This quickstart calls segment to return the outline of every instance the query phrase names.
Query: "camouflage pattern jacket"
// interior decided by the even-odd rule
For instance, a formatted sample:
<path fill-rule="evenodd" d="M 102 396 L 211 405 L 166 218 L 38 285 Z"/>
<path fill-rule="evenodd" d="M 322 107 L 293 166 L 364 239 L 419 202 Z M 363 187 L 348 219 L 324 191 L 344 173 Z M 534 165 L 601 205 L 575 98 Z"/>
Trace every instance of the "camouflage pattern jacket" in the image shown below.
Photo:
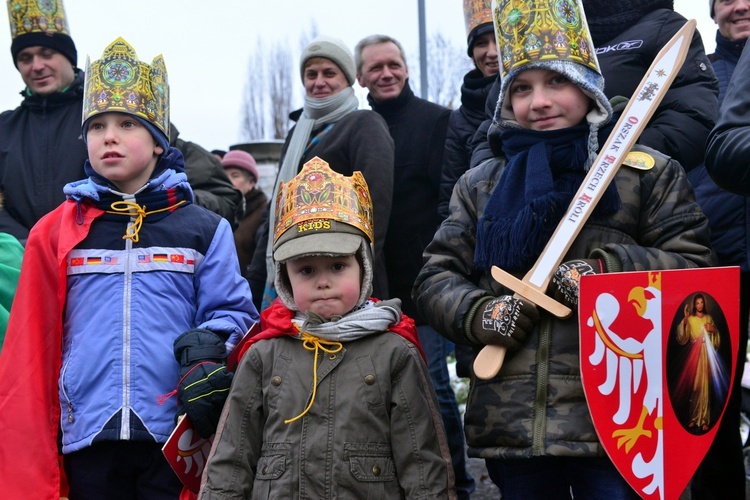
<path fill-rule="evenodd" d="M 577 315 L 563 321 L 540 311 L 543 318 L 518 351 L 508 354 L 498 376 L 489 380 L 472 379 L 465 417 L 465 429 L 470 456 L 488 458 L 523 458 L 542 455 L 573 456 L 604 456 L 589 414 L 580 377 Z M 616 175 L 615 181 L 623 206 L 617 213 L 603 217 L 591 216 L 564 259 L 586 258 L 595 251 L 605 258 L 607 269 L 624 271 L 702 267 L 715 265 L 715 256 L 710 248 L 708 222 L 694 198 L 692 190 L 679 163 L 646 147 L 636 145 L 635 150 L 649 152 L 657 161 L 653 168 L 644 172 L 623 165 Z M 513 293 L 493 280 L 491 275 L 473 266 L 476 226 L 506 164 L 505 159 L 497 158 L 467 172 L 458 181 L 450 203 L 450 213 L 425 251 L 425 264 L 415 284 L 413 295 L 420 311 L 440 333 L 460 344 L 473 344 L 466 332 L 475 311 L 471 307 L 484 297 Z"/>

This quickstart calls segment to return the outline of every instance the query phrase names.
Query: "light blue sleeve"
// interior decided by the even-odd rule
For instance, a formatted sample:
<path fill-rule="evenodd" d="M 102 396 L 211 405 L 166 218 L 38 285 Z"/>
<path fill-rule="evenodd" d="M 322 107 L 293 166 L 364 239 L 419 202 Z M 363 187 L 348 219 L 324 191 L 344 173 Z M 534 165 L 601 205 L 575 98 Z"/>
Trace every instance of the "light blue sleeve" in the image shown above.
<path fill-rule="evenodd" d="M 253 324 L 259 320 L 259 315 L 253 303 L 250 289 L 246 279 L 241 275 L 233 237 L 229 223 L 223 218 L 219 224 L 206 254 L 195 273 L 195 283 L 197 300 L 196 323 L 200 328 L 204 328 L 225 336 L 228 352 L 232 350 L 237 343 Z"/>

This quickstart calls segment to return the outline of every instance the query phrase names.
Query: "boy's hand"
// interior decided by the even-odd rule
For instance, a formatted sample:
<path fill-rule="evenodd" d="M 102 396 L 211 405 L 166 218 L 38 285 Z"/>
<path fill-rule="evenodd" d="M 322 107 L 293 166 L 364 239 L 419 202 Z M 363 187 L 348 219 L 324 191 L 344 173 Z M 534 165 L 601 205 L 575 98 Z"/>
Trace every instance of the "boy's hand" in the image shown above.
<path fill-rule="evenodd" d="M 603 266 L 601 260 L 597 259 L 577 259 L 562 263 L 555 272 L 551 281 L 551 296 L 556 300 L 575 310 L 578 305 L 580 282 L 581 276 L 602 273 L 604 272 Z"/>
<path fill-rule="evenodd" d="M 178 404 L 178 415 L 186 412 L 196 431 L 202 437 L 207 438 L 214 434 L 234 375 L 227 372 L 225 360 L 227 355 L 224 340 L 218 335 L 206 329 L 193 329 L 186 332 L 174 341 L 174 354 L 180 364 L 179 381 L 177 390 Z"/>
<path fill-rule="evenodd" d="M 472 320 L 471 331 L 476 338 L 485 345 L 490 344 L 503 346 L 510 350 L 517 350 L 538 321 L 540 317 L 535 305 L 530 302 L 509 295 L 505 295 L 493 299 L 485 303 L 476 313 Z"/>

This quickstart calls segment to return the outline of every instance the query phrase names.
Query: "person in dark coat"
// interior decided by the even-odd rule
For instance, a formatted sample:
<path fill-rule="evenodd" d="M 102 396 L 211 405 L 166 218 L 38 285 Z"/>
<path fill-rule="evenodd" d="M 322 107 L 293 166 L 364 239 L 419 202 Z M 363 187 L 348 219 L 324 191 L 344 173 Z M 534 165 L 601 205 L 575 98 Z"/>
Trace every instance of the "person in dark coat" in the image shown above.
<path fill-rule="evenodd" d="M 373 282 L 374 296 L 388 299 L 388 285 L 383 250 L 389 223 L 393 193 L 393 141 L 383 118 L 372 111 L 358 109 L 359 101 L 352 88 L 356 75 L 351 50 L 340 39 L 320 35 L 306 46 L 300 58 L 300 76 L 306 93 L 303 108 L 290 114 L 290 118 L 297 123 L 289 132 L 282 148 L 280 166 L 274 193 L 278 192 L 279 182 L 287 182 L 297 174 L 305 163 L 317 156 L 329 164 L 332 170 L 347 176 L 358 170 L 362 172 L 369 187 L 374 209 L 375 238 L 374 245 L 374 275 Z M 269 235 L 273 233 L 274 194 L 264 214 L 264 220 L 259 230 L 257 246 L 247 275 L 256 305 L 261 310 L 266 309 L 275 298 L 273 258 Z"/>
<path fill-rule="evenodd" d="M 84 72 L 76 67 L 77 51 L 68 26 L 61 0 L 55 0 L 56 12 L 60 12 L 59 22 L 40 23 L 30 17 L 34 15 L 31 10 L 21 9 L 10 13 L 13 38 L 11 48 L 14 63 L 26 87 L 21 93 L 23 100 L 18 108 L 0 113 L 0 188 L 5 194 L 5 207 L 0 212 L 0 232 L 8 232 L 24 243 L 31 227 L 43 216 L 64 201 L 63 185 L 85 177 L 83 165 L 88 155 L 81 135 L 80 122 L 82 112 Z M 181 148 L 175 132 L 169 138 L 184 154 L 188 178 L 195 193 L 196 203 L 231 219 L 240 200 L 240 194 L 234 189 L 217 160 L 193 143 L 181 143 L 186 149 Z M 22 28 L 25 23 L 35 27 L 29 32 Z M 207 157 L 214 163 L 209 170 Z"/>
<path fill-rule="evenodd" d="M 750 234 L 750 198 L 721 189 L 711 178 L 704 164 L 689 173 L 688 177 L 695 190 L 696 198 L 709 220 L 712 244 L 722 265 L 740 267 L 740 336 L 737 352 L 746 353 L 748 338 L 748 322 L 750 318 L 750 244 L 747 239 Z M 712 445 L 693 478 L 691 485 L 692 498 L 718 499 L 725 498 L 744 498 L 746 486 L 742 441 L 738 433 L 742 400 L 742 388 L 741 383 L 746 356 L 738 355 L 735 376 L 726 410 Z M 719 83 L 719 106 L 723 109 L 723 101 L 750 31 L 750 24 L 736 21 L 750 18 L 750 2 L 743 0 L 720 1 L 710 0 L 710 14 L 718 26 L 716 37 L 716 51 L 709 56 Z"/>
<path fill-rule="evenodd" d="M 250 263 L 256 248 L 257 232 L 262 220 L 263 212 L 268 204 L 268 198 L 265 194 L 257 185 L 259 174 L 255 159 L 250 153 L 240 150 L 233 150 L 224 154 L 221 162 L 224 169 L 235 188 L 243 194 L 243 201 L 237 212 L 236 220 L 237 225 L 234 231 L 234 238 L 240 265 L 240 269 L 244 276 L 247 267 Z"/>
<path fill-rule="evenodd" d="M 616 96 L 631 97 L 656 55 L 687 20 L 673 9 L 673 0 L 630 0 L 619 2 L 608 0 L 583 0 L 583 5 L 602 72 L 606 82 L 605 95 L 610 99 Z M 705 140 L 714 124 L 718 108 L 716 98 L 718 87 L 714 73 L 705 52 L 700 34 L 696 30 L 682 68 L 651 119 L 647 128 L 638 139 L 638 143 L 655 149 L 677 160 L 687 172 L 703 162 Z M 492 157 L 492 150 L 501 153 L 500 145 L 486 142 L 490 123 L 486 120 L 475 135 L 471 167 Z M 499 89 L 489 96 L 493 113 Z"/>
<path fill-rule="evenodd" d="M 487 98 L 499 72 L 498 55 L 494 36 L 490 6 L 486 0 L 475 0 L 464 4 L 464 12 L 466 23 L 468 54 L 474 64 L 474 68 L 465 75 L 461 89 L 461 106 L 451 113 L 447 130 L 438 211 L 442 220 L 450 214 L 448 205 L 453 188 L 458 178 L 469 168 L 471 157 L 471 147 L 472 139 L 485 117 Z"/>
<path fill-rule="evenodd" d="M 474 481 L 466 469 L 464 443 L 460 416 L 448 373 L 446 357 L 454 346 L 432 329 L 418 312 L 411 298 L 411 289 L 422 264 L 422 252 L 433 236 L 440 222 L 437 207 L 446 131 L 450 113 L 448 109 L 415 96 L 408 84 L 409 73 L 403 49 L 399 42 L 385 35 L 371 35 L 359 41 L 355 48 L 355 60 L 359 85 L 369 90 L 368 101 L 373 110 L 384 118 L 394 142 L 395 152 L 393 179 L 393 202 L 384 249 L 390 297 L 401 299 L 403 311 L 415 320 L 420 341 L 425 353 L 431 378 L 436 390 L 453 462 L 458 498 L 467 498 L 474 489 Z"/>
<path fill-rule="evenodd" d="M 711 61 L 719 83 L 719 105 L 721 106 L 733 73 L 750 33 L 750 23 L 740 21 L 750 19 L 750 3 L 746 0 L 733 0 L 717 2 L 714 0 L 710 0 L 710 15 L 718 27 L 715 40 L 716 44 L 715 52 L 708 56 Z"/>

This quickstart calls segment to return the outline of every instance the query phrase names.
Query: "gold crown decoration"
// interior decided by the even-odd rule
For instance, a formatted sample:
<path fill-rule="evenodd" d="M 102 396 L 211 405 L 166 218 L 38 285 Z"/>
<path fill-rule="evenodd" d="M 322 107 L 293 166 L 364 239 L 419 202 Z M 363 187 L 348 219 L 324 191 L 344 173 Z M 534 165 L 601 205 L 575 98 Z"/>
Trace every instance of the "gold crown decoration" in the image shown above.
<path fill-rule="evenodd" d="M 11 34 L 12 40 L 21 35 L 31 33 L 59 34 L 70 35 L 69 27 L 62 0 L 8 0 L 7 4 L 9 15 Z"/>
<path fill-rule="evenodd" d="M 486 23 L 490 23 L 493 21 L 491 5 L 491 0 L 463 0 L 463 7 L 466 31 L 467 38 L 471 34 L 472 30 L 481 25 Z"/>
<path fill-rule="evenodd" d="M 582 5 L 580 0 L 493 0 L 492 8 L 498 51 L 502 64 L 503 76 L 518 67 L 537 62 L 554 60 L 569 61 L 581 64 L 601 74 Z"/>
<path fill-rule="evenodd" d="M 333 220 L 350 225 L 362 231 L 372 244 L 374 240 L 373 211 L 369 189 L 363 175 L 360 171 L 353 172 L 352 176 L 348 177 L 333 171 L 327 162 L 316 156 L 302 166 L 301 171 L 292 179 L 286 183 L 280 183 L 276 201 L 274 239 L 274 244 L 284 232 L 291 227 L 308 222 L 322 220 Z"/>
<path fill-rule="evenodd" d="M 133 47 L 120 36 L 104 50 L 101 59 L 93 62 L 87 61 L 85 76 L 83 114 L 83 122 L 97 114 L 105 112 L 123 112 L 143 118 L 154 125 L 169 138 L 169 91 L 166 67 L 162 55 L 155 57 L 150 65 L 139 60 Z"/>

